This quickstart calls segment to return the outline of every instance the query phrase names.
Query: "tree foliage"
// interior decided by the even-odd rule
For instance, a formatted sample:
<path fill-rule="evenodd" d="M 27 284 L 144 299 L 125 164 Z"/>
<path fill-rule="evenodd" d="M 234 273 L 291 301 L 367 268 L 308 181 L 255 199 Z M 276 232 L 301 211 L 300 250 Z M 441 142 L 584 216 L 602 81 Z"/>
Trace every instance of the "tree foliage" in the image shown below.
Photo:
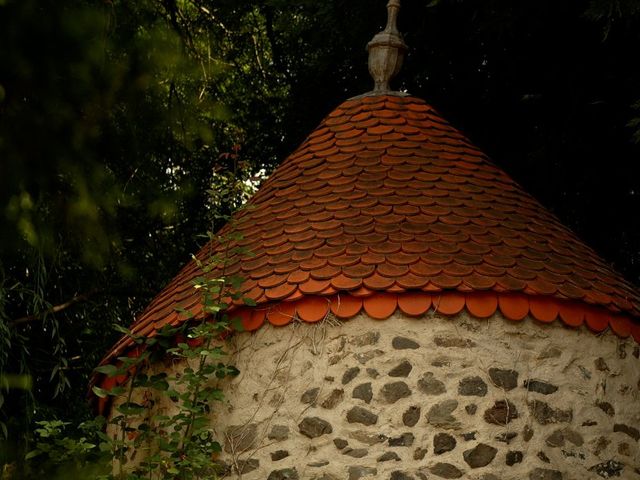
<path fill-rule="evenodd" d="M 337 103 L 372 87 L 366 68 L 365 44 L 385 23 L 384 1 L 186 0 L 0 0 L 0 428 L 11 440 L 0 447 L 0 463 L 14 460 L 30 448 L 34 422 L 54 418 L 76 425 L 90 416 L 84 400 L 89 373 L 118 335 L 111 326 L 128 324 L 199 246 L 202 232 L 219 228 L 224 217 L 245 200 L 253 188 Z M 635 0 L 535 1 L 406 0 L 399 21 L 411 50 L 396 85 L 426 99 L 485 150 L 494 160 L 633 281 L 640 280 L 640 226 L 627 212 L 640 210 L 640 183 L 632 171 L 640 150 L 640 74 L 632 54 L 640 49 L 640 10 Z"/>

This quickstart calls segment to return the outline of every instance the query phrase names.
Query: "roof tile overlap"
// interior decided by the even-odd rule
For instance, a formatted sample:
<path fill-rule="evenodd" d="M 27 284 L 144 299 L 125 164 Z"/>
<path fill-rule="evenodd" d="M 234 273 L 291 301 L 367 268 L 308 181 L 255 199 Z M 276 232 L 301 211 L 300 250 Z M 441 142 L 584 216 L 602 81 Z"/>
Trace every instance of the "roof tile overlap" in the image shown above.
<path fill-rule="evenodd" d="M 278 326 L 290 322 L 296 314 L 305 321 L 319 321 L 330 311 L 344 319 L 364 309 L 372 318 L 386 318 L 398 308 L 409 315 L 421 315 L 429 309 L 452 315 L 465 307 L 477 317 L 488 317 L 498 309 L 508 318 L 519 321 L 530 312 L 538 321 L 549 322 L 559 317 L 570 326 L 586 325 L 597 332 L 609 327 L 620 336 L 634 335 L 640 340 L 640 297 L 637 291 L 463 136 L 422 100 L 412 97 L 381 95 L 349 100 L 334 110 L 292 155 L 273 174 L 250 201 L 251 208 L 243 209 L 222 233 L 240 232 L 244 238 L 235 242 L 251 250 L 253 256 L 230 258 L 230 265 L 247 278 L 242 291 L 259 304 L 251 311 L 239 310 L 246 327 L 254 330 L 266 320 Z M 174 311 L 180 305 L 200 314 L 199 295 L 191 281 L 201 273 L 191 261 L 134 322 L 133 331 L 149 335 L 166 323 L 176 324 L 186 319 Z M 203 262 L 213 253 L 222 253 L 225 247 L 214 244 L 204 247 L 196 257 Z M 129 343 L 124 338 L 111 353 L 120 353 Z"/>

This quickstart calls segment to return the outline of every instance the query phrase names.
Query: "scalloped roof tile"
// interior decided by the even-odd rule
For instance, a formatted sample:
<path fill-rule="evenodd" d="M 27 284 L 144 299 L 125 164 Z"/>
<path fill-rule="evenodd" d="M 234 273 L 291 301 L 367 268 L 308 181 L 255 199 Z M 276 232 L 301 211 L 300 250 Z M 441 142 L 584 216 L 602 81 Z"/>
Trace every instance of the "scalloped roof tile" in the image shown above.
<path fill-rule="evenodd" d="M 295 316 L 307 322 L 319 321 L 330 311 L 340 318 L 350 318 L 363 310 L 373 318 L 388 318 L 398 307 L 404 314 L 418 316 L 433 308 L 440 313 L 453 315 L 465 308 L 479 319 L 490 316 L 498 310 L 515 322 L 530 314 L 543 323 L 559 318 L 571 327 L 585 323 L 596 332 L 609 327 L 618 335 L 640 337 L 640 293 L 492 162 L 464 136 L 421 99 L 409 96 L 379 95 L 348 100 L 334 110 L 276 170 L 223 233 L 238 232 L 244 237 L 236 242 L 254 252 L 252 257 L 231 257 L 227 273 L 239 273 L 246 277 L 242 290 L 258 304 L 251 309 L 236 308 L 248 330 L 256 329 L 266 320 L 277 326 L 291 322 Z M 174 308 L 185 308 L 197 316 L 203 315 L 198 293 L 191 285 L 199 270 L 192 260 L 133 323 L 132 332 L 151 335 L 165 324 L 175 325 L 185 320 Z M 223 245 L 208 244 L 196 256 L 203 261 L 212 253 L 222 253 Z M 106 360 L 122 353 L 131 343 L 124 337 L 110 352 Z"/>

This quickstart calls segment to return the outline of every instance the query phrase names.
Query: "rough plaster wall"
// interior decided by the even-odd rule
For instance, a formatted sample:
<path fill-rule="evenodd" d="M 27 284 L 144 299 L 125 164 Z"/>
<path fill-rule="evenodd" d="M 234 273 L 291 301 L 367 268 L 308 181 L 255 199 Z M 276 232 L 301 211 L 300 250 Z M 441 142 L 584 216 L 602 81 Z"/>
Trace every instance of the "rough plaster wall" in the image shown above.
<path fill-rule="evenodd" d="M 399 315 L 377 322 L 363 315 L 343 323 L 331 319 L 316 325 L 293 323 L 285 327 L 265 326 L 253 334 L 244 333 L 235 338 L 233 361 L 242 374 L 226 385 L 226 399 L 211 422 L 226 446 L 222 458 L 229 466 L 227 478 L 258 479 L 348 479 L 369 478 L 397 480 L 450 478 L 483 479 L 579 480 L 607 478 L 640 479 L 640 455 L 639 350 L 633 341 L 606 334 L 599 337 L 583 329 L 570 331 L 557 322 L 550 325 L 535 324 L 530 318 L 517 324 L 498 317 L 482 321 L 462 315 L 452 319 L 432 315 L 416 320 Z"/>

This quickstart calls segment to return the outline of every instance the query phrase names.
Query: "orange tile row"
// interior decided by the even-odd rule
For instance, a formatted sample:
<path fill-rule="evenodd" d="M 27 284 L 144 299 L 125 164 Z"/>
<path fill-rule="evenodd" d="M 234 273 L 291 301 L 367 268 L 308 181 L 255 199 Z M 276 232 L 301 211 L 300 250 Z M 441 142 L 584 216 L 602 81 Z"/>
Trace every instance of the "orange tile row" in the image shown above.
<path fill-rule="evenodd" d="M 550 323 L 560 319 L 566 326 L 575 328 L 585 325 L 594 332 L 599 333 L 609 329 L 621 338 L 633 337 L 640 344 L 640 322 L 634 321 L 625 315 L 615 314 L 605 309 L 576 302 L 559 300 L 549 297 L 518 294 L 497 294 L 493 292 L 472 292 L 464 294 L 459 292 L 450 292 L 431 294 L 422 292 L 396 293 L 383 292 L 364 297 L 347 294 L 337 294 L 329 297 L 305 296 L 297 301 L 272 303 L 255 308 L 239 307 L 229 315 L 240 319 L 245 330 L 254 331 L 267 322 L 275 326 L 283 326 L 298 320 L 310 323 L 316 323 L 326 318 L 330 313 L 343 320 L 348 320 L 363 312 L 368 316 L 377 320 L 387 319 L 397 312 L 413 317 L 424 317 L 428 312 L 448 316 L 457 315 L 465 309 L 470 315 L 479 319 L 486 319 L 499 312 L 506 318 L 513 321 L 520 321 L 529 316 L 542 323 Z"/>
<path fill-rule="evenodd" d="M 338 107 L 269 178 L 243 210 L 222 230 L 221 235 L 240 234 L 242 238 L 229 243 L 211 242 L 196 255 L 202 261 L 238 245 L 252 252 L 251 256 L 231 256 L 225 274 L 245 277 L 242 292 L 261 306 L 277 302 L 288 304 L 306 298 L 329 297 L 346 293 L 355 298 L 383 298 L 384 294 L 437 294 L 443 292 L 460 295 L 482 292 L 488 295 L 518 294 L 533 298 L 546 297 L 559 301 L 570 300 L 604 308 L 612 315 L 640 319 L 640 296 L 637 289 L 623 278 L 467 140 L 419 98 L 387 95 L 350 100 Z M 134 322 L 132 330 L 147 336 L 166 324 L 178 324 L 186 319 L 175 311 L 178 306 L 201 316 L 202 308 L 192 280 L 200 274 L 194 262 L 187 265 Z M 109 355 L 125 350 L 130 340 L 123 338 Z M 220 276 L 221 268 L 211 273 Z"/>

